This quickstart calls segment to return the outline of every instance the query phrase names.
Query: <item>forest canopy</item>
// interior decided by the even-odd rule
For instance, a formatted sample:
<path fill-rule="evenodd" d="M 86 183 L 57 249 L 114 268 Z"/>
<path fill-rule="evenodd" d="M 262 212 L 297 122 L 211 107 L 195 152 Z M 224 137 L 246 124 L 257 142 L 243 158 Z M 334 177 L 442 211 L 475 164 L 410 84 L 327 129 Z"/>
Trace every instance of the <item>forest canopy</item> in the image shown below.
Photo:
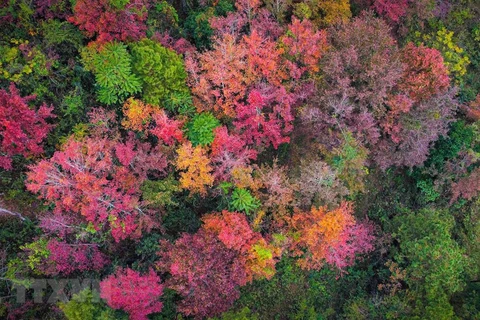
<path fill-rule="evenodd" d="M 480 319 L 480 1 L 470 0 L 6 0 L 0 2 L 0 319 L 56 319 L 79 320 L 110 319 L 208 319 L 212 320 L 281 319 Z"/>

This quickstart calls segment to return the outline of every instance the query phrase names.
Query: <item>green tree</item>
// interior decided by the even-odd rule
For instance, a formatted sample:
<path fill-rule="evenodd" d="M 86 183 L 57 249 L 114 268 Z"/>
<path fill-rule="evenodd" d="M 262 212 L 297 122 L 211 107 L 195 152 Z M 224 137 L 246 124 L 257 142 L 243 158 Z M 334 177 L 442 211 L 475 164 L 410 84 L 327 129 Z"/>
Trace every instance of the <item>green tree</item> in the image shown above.
<path fill-rule="evenodd" d="M 143 100 L 147 103 L 155 105 L 160 105 L 173 94 L 178 93 L 187 93 L 188 89 L 186 85 L 186 79 L 187 75 L 181 57 L 173 51 L 164 47 L 158 43 L 148 39 L 144 39 L 131 45 L 132 59 L 132 64 L 135 75 L 139 77 L 143 87 Z"/>
<path fill-rule="evenodd" d="M 212 114 L 207 112 L 208 113 L 204 113 L 198 114 L 189 122 L 187 126 L 188 130 L 188 137 L 194 146 L 199 145 L 208 145 L 212 143 L 214 139 L 214 135 L 213 131 L 216 127 L 221 126 L 219 120 L 215 118 Z"/>
<path fill-rule="evenodd" d="M 124 99 L 136 93 L 140 92 L 141 88 L 141 83 L 138 77 L 132 73 L 131 57 L 127 50 L 127 46 L 119 42 L 110 42 L 100 48 L 96 46 L 89 46 L 82 50 L 82 61 L 86 69 L 93 72 L 98 86 L 98 100 L 103 103 L 109 105 L 123 102 Z"/>

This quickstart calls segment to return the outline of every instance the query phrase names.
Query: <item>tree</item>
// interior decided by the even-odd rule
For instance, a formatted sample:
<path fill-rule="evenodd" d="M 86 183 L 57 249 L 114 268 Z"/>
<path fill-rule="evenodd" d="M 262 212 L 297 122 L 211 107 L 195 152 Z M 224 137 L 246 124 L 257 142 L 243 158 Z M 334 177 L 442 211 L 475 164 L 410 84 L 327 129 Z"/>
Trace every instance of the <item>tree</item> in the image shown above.
<path fill-rule="evenodd" d="M 338 173 L 325 162 L 317 160 L 311 161 L 303 161 L 300 166 L 300 174 L 294 181 L 297 186 L 296 193 L 296 202 L 298 206 L 304 209 L 308 209 L 313 205 L 317 207 L 320 206 L 326 206 L 330 208 L 332 206 L 338 206 L 345 196 L 349 194 L 349 191 L 338 177 Z"/>
<path fill-rule="evenodd" d="M 299 257 L 298 263 L 302 268 L 310 270 L 315 269 L 320 269 L 326 263 L 337 268 L 341 271 L 354 263 L 357 254 L 367 253 L 373 250 L 373 241 L 372 228 L 367 224 L 357 223 L 352 214 L 352 204 L 343 201 L 340 206 L 332 211 L 328 211 L 326 207 L 312 208 L 311 212 L 304 213 L 300 212 L 295 213 L 291 219 L 291 231 L 293 234 L 291 248 L 293 256 Z"/>
<path fill-rule="evenodd" d="M 399 90 L 408 94 L 410 98 L 415 101 L 426 100 L 437 94 L 444 93 L 450 85 L 450 81 L 448 76 L 448 72 L 441 54 L 438 50 L 425 47 L 421 45 L 417 47 L 412 43 L 408 43 L 401 51 L 401 58 L 406 67 L 404 70 L 403 76 L 399 84 Z"/>
<path fill-rule="evenodd" d="M 208 113 L 202 113 L 195 115 L 193 119 L 187 124 L 188 133 L 187 134 L 189 139 L 194 146 L 199 145 L 208 145 L 212 143 L 214 139 L 214 129 L 220 125 L 220 123 L 212 114 L 207 112 Z"/>
<path fill-rule="evenodd" d="M 192 315 L 199 319 L 214 316 L 228 310 L 239 296 L 238 286 L 246 283 L 246 274 L 242 262 L 238 258 L 238 254 L 234 249 L 229 249 L 211 233 L 202 229 L 194 235 L 185 233 L 175 243 L 163 242 L 161 246 L 160 259 L 158 265 L 161 270 L 170 272 L 171 276 L 166 282 L 166 286 L 178 292 L 184 299 L 178 303 L 178 310 L 187 315 Z"/>
<path fill-rule="evenodd" d="M 88 37 L 92 37 L 97 36 L 96 41 L 99 43 L 105 43 L 113 40 L 126 41 L 138 40 L 145 36 L 146 27 L 147 11 L 148 6 L 147 1 L 143 0 L 114 1 L 108 0 L 77 0 L 73 9 L 74 15 L 67 20 L 72 23 L 77 25 L 82 30 L 84 30 Z"/>
<path fill-rule="evenodd" d="M 173 120 L 169 118 L 164 110 L 130 97 L 124 104 L 123 111 L 125 117 L 121 124 L 126 128 L 155 136 L 166 144 L 171 145 L 176 141 L 180 142 L 183 141 L 183 133 L 181 129 L 183 123 L 177 120 Z"/>
<path fill-rule="evenodd" d="M 161 311 L 163 306 L 159 299 L 162 295 L 164 287 L 158 275 L 150 268 L 147 274 L 143 275 L 129 268 L 124 269 L 118 268 L 115 273 L 102 280 L 100 284 L 100 297 L 106 301 L 108 305 L 114 309 L 121 309 L 127 312 L 132 320 L 148 320 L 147 315 Z"/>
<path fill-rule="evenodd" d="M 182 59 L 178 54 L 154 41 L 149 39 L 145 39 L 130 44 L 132 59 L 132 66 L 134 74 L 138 77 L 142 84 L 143 88 L 142 95 L 145 102 L 158 106 L 172 95 L 177 93 L 185 93 L 189 91 L 186 85 L 186 74 Z"/>
<path fill-rule="evenodd" d="M 21 97 L 19 92 L 15 85 L 11 84 L 8 92 L 4 89 L 0 89 L 0 139 L 1 143 L 0 148 L 0 168 L 7 170 L 13 169 L 12 164 L 12 157 L 15 155 L 21 155 L 25 157 L 40 155 L 43 151 L 42 142 L 53 127 L 50 123 L 49 125 L 46 120 L 55 116 L 51 113 L 54 107 L 48 107 L 45 103 L 36 110 L 29 108 L 28 103 L 36 97 L 32 96 Z"/>
<path fill-rule="evenodd" d="M 312 75 L 319 71 L 319 62 L 327 49 L 327 34 L 324 30 L 316 31 L 312 24 L 307 20 L 303 20 L 301 21 L 295 17 L 292 17 L 292 21 L 290 25 L 288 25 L 288 30 L 285 35 L 280 38 L 280 43 L 285 46 L 285 53 L 288 59 L 293 62 L 290 67 L 290 76 L 295 79 L 306 73 Z"/>
<path fill-rule="evenodd" d="M 214 134 L 215 136 L 211 146 L 211 158 L 214 165 L 214 175 L 217 180 L 228 180 L 233 170 L 247 167 L 252 160 L 256 159 L 257 153 L 255 150 L 248 148 L 244 140 L 237 135 L 230 133 L 225 126 L 214 128 Z"/>
<path fill-rule="evenodd" d="M 161 270 L 169 272 L 173 277 L 166 281 L 168 286 L 182 295 L 184 299 L 179 305 L 179 310 L 187 315 L 192 315 L 198 318 L 214 316 L 229 309 L 233 303 L 239 296 L 238 288 L 255 279 L 270 278 L 274 275 L 276 259 L 280 256 L 281 250 L 267 243 L 260 234 L 252 230 L 243 214 L 235 212 L 224 211 L 220 213 L 207 214 L 202 219 L 204 223 L 200 230 L 194 234 L 185 234 L 173 244 L 163 241 L 160 253 L 161 258 L 158 264 Z"/>
<path fill-rule="evenodd" d="M 401 18 L 406 15 L 409 4 L 409 0 L 402 0 L 398 1 L 388 0 L 375 0 L 372 5 L 376 12 L 380 15 L 385 17 L 389 21 L 394 23 L 398 23 Z"/>
<path fill-rule="evenodd" d="M 114 310 L 110 309 L 103 303 L 98 303 L 101 301 L 99 293 L 97 291 L 89 289 L 84 289 L 78 293 L 74 294 L 70 300 L 66 303 L 61 303 L 58 305 L 68 320 L 106 320 L 114 318 L 121 320 L 126 320 L 126 318 L 114 313 Z"/>
<path fill-rule="evenodd" d="M 48 262 L 45 262 L 47 273 L 49 275 L 56 275 L 60 274 L 64 275 L 68 275 L 76 271 L 79 272 L 83 272 L 91 270 L 97 271 L 102 269 L 109 261 L 107 257 L 99 250 L 97 244 L 87 243 L 79 243 L 69 244 L 63 241 L 59 241 L 55 239 L 51 239 L 48 243 L 46 247 L 49 251 Z"/>
<path fill-rule="evenodd" d="M 396 260 L 406 271 L 406 282 L 411 293 L 414 306 L 414 313 L 420 316 L 427 316 L 432 318 L 447 319 L 453 317 L 453 307 L 449 301 L 452 294 L 461 290 L 463 285 L 462 276 L 467 271 L 468 257 L 465 256 L 464 251 L 454 239 L 452 232 L 455 222 L 453 217 L 447 211 L 431 209 L 423 209 L 418 212 L 408 212 L 395 218 L 395 238 L 400 242 L 400 249 L 396 255 Z"/>
<path fill-rule="evenodd" d="M 229 249 L 235 250 L 238 254 L 237 258 L 244 264 L 244 268 L 246 272 L 247 282 L 251 282 L 254 279 L 270 279 L 275 273 L 275 265 L 281 254 L 281 249 L 270 244 L 263 238 L 261 234 L 252 230 L 244 214 L 236 212 L 229 212 L 224 210 L 220 213 L 215 213 L 204 216 L 202 220 L 204 224 L 201 228 L 213 234 Z"/>
<path fill-rule="evenodd" d="M 294 14 L 301 19 L 308 19 L 323 27 L 347 22 L 352 14 L 350 10 L 350 4 L 348 0 L 326 0 L 321 1 L 317 0 L 311 0 L 309 1 L 301 2 L 294 5 Z"/>
<path fill-rule="evenodd" d="M 96 230 L 109 230 L 116 241 L 129 237 L 138 238 L 142 230 L 151 228 L 155 223 L 155 218 L 143 206 L 140 187 L 147 178 L 148 173 L 156 175 L 163 172 L 167 165 L 165 156 L 149 144 L 140 142 L 131 136 L 124 142 L 120 141 L 117 134 L 107 127 L 108 122 L 104 120 L 103 124 L 98 125 L 97 131 L 92 130 L 91 135 L 78 141 L 71 137 L 64 145 L 61 151 L 55 152 L 51 159 L 42 161 L 32 166 L 27 174 L 27 189 L 33 192 L 40 193 L 40 197 L 55 204 L 54 213 L 58 215 L 64 212 L 70 212 L 93 224 Z"/>
<path fill-rule="evenodd" d="M 108 105 L 118 103 L 123 103 L 125 98 L 141 91 L 141 83 L 139 78 L 132 71 L 132 59 L 127 50 L 127 46 L 122 43 L 116 42 L 108 42 L 101 47 L 95 44 L 91 44 L 82 51 L 82 61 L 86 69 L 94 73 L 96 82 L 99 86 L 98 93 L 98 100 Z"/>
<path fill-rule="evenodd" d="M 207 191 L 206 187 L 213 185 L 214 179 L 211 173 L 212 169 L 209 158 L 207 157 L 204 149 L 200 146 L 192 147 L 191 142 L 183 143 L 177 151 L 177 155 L 176 166 L 178 170 L 187 170 L 180 173 L 180 183 L 181 187 L 195 193 L 199 193 L 202 195 L 206 195 Z"/>

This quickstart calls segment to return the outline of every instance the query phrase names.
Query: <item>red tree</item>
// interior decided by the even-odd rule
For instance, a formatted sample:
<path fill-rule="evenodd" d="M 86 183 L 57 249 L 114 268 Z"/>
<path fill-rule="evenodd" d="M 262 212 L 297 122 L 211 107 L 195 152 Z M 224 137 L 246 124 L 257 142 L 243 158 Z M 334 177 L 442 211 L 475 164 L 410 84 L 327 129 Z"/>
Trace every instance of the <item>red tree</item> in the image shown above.
<path fill-rule="evenodd" d="M 160 279 L 151 268 L 146 275 L 142 275 L 135 271 L 128 268 L 126 269 L 118 268 L 115 273 L 109 276 L 100 283 L 100 295 L 112 309 L 121 309 L 127 312 L 132 320 L 148 320 L 147 315 L 152 313 L 161 312 L 163 305 L 159 299 L 163 293 L 163 286 Z"/>
<path fill-rule="evenodd" d="M 109 261 L 105 255 L 99 251 L 97 244 L 83 243 L 68 244 L 68 243 L 53 239 L 48 242 L 47 247 L 50 253 L 48 260 L 44 265 L 48 265 L 47 272 L 48 275 L 55 275 L 59 274 L 68 275 L 76 271 L 83 272 L 91 270 L 101 270 Z"/>
<path fill-rule="evenodd" d="M 162 243 L 162 249 L 159 267 L 164 271 L 168 271 L 172 276 L 165 284 L 176 291 L 184 298 L 178 305 L 178 310 L 187 315 L 193 315 L 198 319 L 215 316 L 228 310 L 239 296 L 238 286 L 246 284 L 246 274 L 243 263 L 238 258 L 238 254 L 234 249 L 229 249 L 211 233 L 201 229 L 197 234 L 185 234 L 173 244 L 166 242 Z"/>
<path fill-rule="evenodd" d="M 173 276 L 167 281 L 167 285 L 178 292 L 185 298 L 179 305 L 179 310 L 187 315 L 193 315 L 197 318 L 211 317 L 228 310 L 239 296 L 238 287 L 244 285 L 255 278 L 269 278 L 274 275 L 276 259 L 280 256 L 280 250 L 268 244 L 259 233 L 253 231 L 247 221 L 245 215 L 239 213 L 223 211 L 222 213 L 209 214 L 203 217 L 204 225 L 195 235 L 185 234 L 173 244 L 163 241 L 159 267 Z"/>
<path fill-rule="evenodd" d="M 88 37 L 93 37 L 97 35 L 96 41 L 100 43 L 108 42 L 114 40 L 127 41 L 138 40 L 145 36 L 147 13 L 147 0 L 130 0 L 122 7 L 114 7 L 111 0 L 77 0 L 74 9 L 74 15 L 67 20 L 79 26 L 80 29 L 85 31 Z"/>
<path fill-rule="evenodd" d="M 406 67 L 404 71 L 403 76 L 399 84 L 399 89 L 409 95 L 414 101 L 426 100 L 437 94 L 444 93 L 450 85 L 450 81 L 448 75 L 448 71 L 444 63 L 442 55 L 438 50 L 426 47 L 422 45 L 417 47 L 413 43 L 409 43 L 401 50 L 401 58 Z"/>
<path fill-rule="evenodd" d="M 12 170 L 12 156 L 17 155 L 22 155 L 26 157 L 38 155 L 43 152 L 43 148 L 41 144 L 53 126 L 47 123 L 46 119 L 54 117 L 51 112 L 54 107 L 48 107 L 44 103 L 37 111 L 30 109 L 27 103 L 33 100 L 34 96 L 21 97 L 14 84 L 10 84 L 10 92 L 0 88 L 0 168 L 8 170 Z"/>

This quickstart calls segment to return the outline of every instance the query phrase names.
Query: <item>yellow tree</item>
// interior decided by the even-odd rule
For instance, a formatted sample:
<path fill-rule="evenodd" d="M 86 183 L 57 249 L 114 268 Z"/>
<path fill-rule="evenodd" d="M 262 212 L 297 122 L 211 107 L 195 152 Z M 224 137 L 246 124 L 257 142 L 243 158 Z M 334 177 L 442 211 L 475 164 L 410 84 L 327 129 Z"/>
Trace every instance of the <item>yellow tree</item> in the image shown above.
<path fill-rule="evenodd" d="M 180 173 L 180 183 L 181 187 L 195 193 L 200 193 L 201 195 L 205 195 L 207 191 L 206 186 L 213 186 L 214 178 L 212 174 L 212 169 L 209 158 L 206 155 L 206 151 L 199 145 L 193 148 L 191 142 L 186 142 L 180 146 L 180 147 L 177 151 L 178 156 L 176 164 L 177 169 L 184 171 Z"/>

